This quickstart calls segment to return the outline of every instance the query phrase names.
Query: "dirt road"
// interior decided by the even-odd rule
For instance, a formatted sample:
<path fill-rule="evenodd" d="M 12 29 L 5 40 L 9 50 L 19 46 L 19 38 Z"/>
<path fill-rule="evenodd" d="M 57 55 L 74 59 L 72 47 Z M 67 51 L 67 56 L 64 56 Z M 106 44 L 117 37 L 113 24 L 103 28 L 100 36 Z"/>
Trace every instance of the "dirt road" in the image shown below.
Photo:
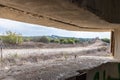
<path fill-rule="evenodd" d="M 73 53 L 71 54 L 81 53 L 82 55 L 82 52 L 89 51 L 97 51 L 98 49 L 102 49 L 102 47 L 98 46 L 100 47 L 79 47 L 67 48 L 63 48 L 49 49 L 51 48 L 43 49 L 3 49 L 3 56 L 6 57 L 10 56 L 11 55 L 18 54 L 16 55 L 21 55 L 22 57 L 22 55 L 24 56 L 27 55 L 25 56 L 29 55 L 33 55 L 42 54 L 47 55 L 60 54 L 69 54 Z"/>

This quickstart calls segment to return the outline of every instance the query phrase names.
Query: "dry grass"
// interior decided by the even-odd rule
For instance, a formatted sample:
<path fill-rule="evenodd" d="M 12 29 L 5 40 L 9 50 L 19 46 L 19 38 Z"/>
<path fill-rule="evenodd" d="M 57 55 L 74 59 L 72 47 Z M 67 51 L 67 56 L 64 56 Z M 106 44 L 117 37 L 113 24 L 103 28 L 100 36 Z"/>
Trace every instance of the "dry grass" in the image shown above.
<path fill-rule="evenodd" d="M 58 54 L 54 54 L 56 53 L 49 55 L 48 53 L 47 55 L 43 54 L 38 54 L 32 55 L 22 56 L 17 53 L 12 54 L 8 54 L 10 55 L 2 60 L 4 61 L 1 61 L 5 64 L 4 65 L 14 66 L 12 65 L 23 65 L 27 63 L 38 63 L 42 61 L 53 60 L 57 59 L 61 59 L 66 60 L 72 57 L 72 58 L 76 58 L 80 56 L 85 55 L 89 56 L 90 54 L 90 56 L 93 55 L 98 56 L 96 55 L 101 56 L 107 56 L 111 55 L 106 52 L 107 50 L 107 48 L 103 46 L 103 47 L 97 49 L 84 51 L 75 53 L 70 53 L 62 52 Z"/>

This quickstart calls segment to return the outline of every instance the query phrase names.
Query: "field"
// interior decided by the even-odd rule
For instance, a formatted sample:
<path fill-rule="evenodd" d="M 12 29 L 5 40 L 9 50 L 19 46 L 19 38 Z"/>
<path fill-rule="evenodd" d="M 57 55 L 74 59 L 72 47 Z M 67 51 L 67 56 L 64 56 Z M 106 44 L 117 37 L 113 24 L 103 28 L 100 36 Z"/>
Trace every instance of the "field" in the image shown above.
<path fill-rule="evenodd" d="M 1 63 L 0 78 L 0 80 L 55 80 L 64 77 L 73 75 L 73 73 L 77 74 L 79 70 L 84 70 L 92 68 L 101 64 L 109 61 L 113 61 L 111 54 L 109 50 L 109 44 L 104 42 L 100 40 L 96 40 L 93 44 L 71 44 L 54 44 L 36 43 L 24 43 L 16 47 L 10 45 L 4 48 L 3 51 L 3 59 Z M 30 47 L 27 47 L 28 46 Z"/>

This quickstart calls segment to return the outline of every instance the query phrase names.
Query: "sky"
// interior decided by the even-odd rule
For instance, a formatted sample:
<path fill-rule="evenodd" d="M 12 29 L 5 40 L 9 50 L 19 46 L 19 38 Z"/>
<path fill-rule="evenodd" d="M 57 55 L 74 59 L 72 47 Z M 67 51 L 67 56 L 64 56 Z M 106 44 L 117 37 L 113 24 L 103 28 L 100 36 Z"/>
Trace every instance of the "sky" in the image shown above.
<path fill-rule="evenodd" d="M 48 36 L 55 35 L 65 37 L 69 37 L 84 38 L 97 38 L 95 37 L 104 38 L 110 38 L 110 32 L 92 32 L 76 31 L 71 31 L 60 29 L 48 27 L 40 25 L 31 24 L 20 22 L 15 21 L 6 19 L 0 18 L 0 35 L 4 35 L 6 31 L 10 31 L 15 32 L 19 34 L 22 34 L 22 36 Z"/>

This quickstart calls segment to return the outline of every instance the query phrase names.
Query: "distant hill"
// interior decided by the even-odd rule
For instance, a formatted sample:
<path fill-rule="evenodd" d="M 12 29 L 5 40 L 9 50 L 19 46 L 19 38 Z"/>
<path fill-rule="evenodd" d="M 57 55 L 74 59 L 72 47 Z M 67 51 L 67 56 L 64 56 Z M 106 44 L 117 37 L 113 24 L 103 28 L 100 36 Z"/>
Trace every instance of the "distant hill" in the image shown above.
<path fill-rule="evenodd" d="M 53 39 L 57 39 L 66 38 L 72 38 L 77 39 L 83 42 L 90 41 L 96 38 L 82 38 L 70 37 L 65 37 L 54 35 L 50 35 L 52 36 L 45 36 Z"/>
<path fill-rule="evenodd" d="M 54 35 L 50 35 L 52 36 L 44 36 L 52 39 L 58 39 L 67 38 L 71 38 L 78 39 L 85 42 L 86 41 L 92 40 L 96 38 L 82 38 L 70 37 L 66 37 Z M 24 38 L 39 38 L 43 36 L 41 36 L 24 36 Z"/>

